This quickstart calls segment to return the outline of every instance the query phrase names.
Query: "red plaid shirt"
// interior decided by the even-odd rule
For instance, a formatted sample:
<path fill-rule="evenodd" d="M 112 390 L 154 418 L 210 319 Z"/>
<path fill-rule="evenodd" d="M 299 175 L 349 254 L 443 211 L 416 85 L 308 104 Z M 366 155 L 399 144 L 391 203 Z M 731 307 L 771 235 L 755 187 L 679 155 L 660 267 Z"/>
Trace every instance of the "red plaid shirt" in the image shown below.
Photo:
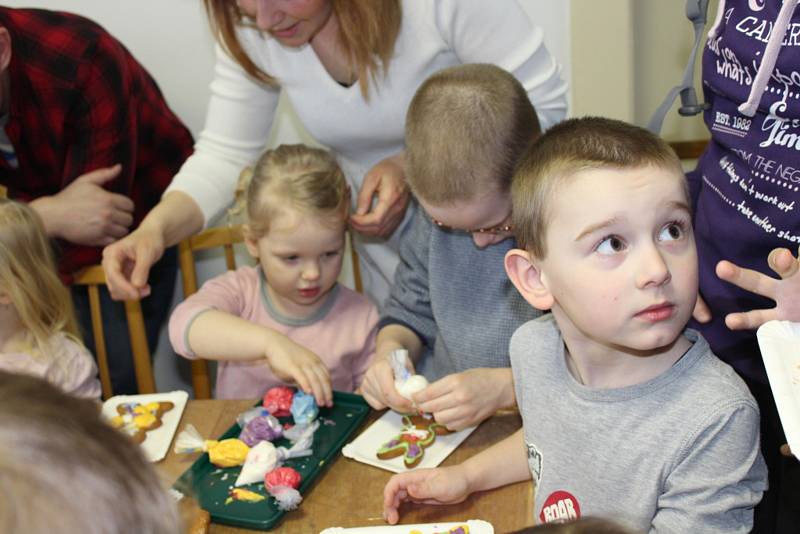
<path fill-rule="evenodd" d="M 7 134 L 16 152 L 19 167 L 15 170 L 0 157 L 0 183 L 8 188 L 8 197 L 24 201 L 56 194 L 79 176 L 96 169 L 122 163 L 121 175 L 104 186 L 109 190 L 129 196 L 135 204 L 134 228 L 156 203 L 178 169 L 192 151 L 193 140 L 189 131 L 168 107 L 156 83 L 123 45 L 95 23 L 77 15 L 43 10 L 0 8 L 0 25 L 8 29 L 12 44 L 12 58 L 9 66 L 10 92 Z M 100 263 L 102 248 L 81 246 L 62 241 L 56 247 L 59 251 L 59 269 L 68 283 L 71 274 L 88 265 Z"/>

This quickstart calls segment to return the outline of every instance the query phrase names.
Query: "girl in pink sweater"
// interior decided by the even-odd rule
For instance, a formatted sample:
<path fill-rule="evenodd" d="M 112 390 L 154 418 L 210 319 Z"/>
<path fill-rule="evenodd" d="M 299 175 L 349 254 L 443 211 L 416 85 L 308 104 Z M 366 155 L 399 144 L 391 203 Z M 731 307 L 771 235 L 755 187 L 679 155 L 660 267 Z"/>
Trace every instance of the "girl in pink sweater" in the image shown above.
<path fill-rule="evenodd" d="M 202 358 L 220 361 L 217 373 L 216 398 L 255 398 L 277 384 L 293 384 L 314 395 L 319 405 L 332 404 L 332 390 L 353 391 L 358 388 L 373 357 L 378 318 L 376 307 L 365 297 L 337 283 L 342 264 L 350 198 L 344 176 L 329 152 L 300 145 L 283 145 L 263 154 L 253 167 L 243 171 L 240 189 L 246 188 L 246 223 L 244 230 L 246 248 L 258 262 L 257 267 L 244 267 L 213 278 L 175 309 L 169 324 L 170 339 L 176 352 L 189 359 Z"/>
<path fill-rule="evenodd" d="M 93 357 L 81 343 L 70 293 L 58 277 L 52 252 L 41 219 L 28 205 L 0 198 L 0 370 L 42 377 L 68 393 L 82 398 L 99 399 L 101 390 Z"/>

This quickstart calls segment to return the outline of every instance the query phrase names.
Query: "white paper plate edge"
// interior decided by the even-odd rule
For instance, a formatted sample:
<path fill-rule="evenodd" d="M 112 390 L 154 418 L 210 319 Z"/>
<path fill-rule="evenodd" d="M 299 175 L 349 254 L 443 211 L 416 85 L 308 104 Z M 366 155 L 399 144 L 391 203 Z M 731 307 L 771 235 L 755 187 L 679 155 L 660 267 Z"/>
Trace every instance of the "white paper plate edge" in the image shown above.
<path fill-rule="evenodd" d="M 800 323 L 773 320 L 763 324 L 757 331 L 757 337 L 767 374 L 787 441 L 795 456 L 800 460 L 800 386 L 793 387 L 792 378 L 794 371 L 796 354 L 800 354 Z"/>

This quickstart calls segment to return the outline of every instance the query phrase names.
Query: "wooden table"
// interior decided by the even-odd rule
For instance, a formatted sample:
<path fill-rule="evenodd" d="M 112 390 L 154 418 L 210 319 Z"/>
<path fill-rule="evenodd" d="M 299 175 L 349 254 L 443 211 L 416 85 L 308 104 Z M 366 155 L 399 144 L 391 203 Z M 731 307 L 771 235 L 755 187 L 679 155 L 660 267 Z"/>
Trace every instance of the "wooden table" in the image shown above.
<path fill-rule="evenodd" d="M 385 526 L 382 516 L 383 488 L 393 473 L 345 458 L 340 453 L 328 469 L 322 473 L 297 510 L 287 513 L 273 531 L 285 533 L 311 534 L 333 526 L 348 527 Z M 506 532 L 532 525 L 533 496 L 531 483 L 527 481 L 490 491 L 473 494 L 463 503 L 445 506 L 406 504 L 401 508 L 401 523 L 406 524 L 483 519 L 492 523 L 497 533 Z M 182 430 L 187 423 L 192 423 L 203 436 L 218 437 L 233 424 L 237 415 L 254 404 L 252 400 L 189 400 L 178 429 Z M 522 425 L 517 412 L 499 413 L 482 424 L 442 464 L 451 465 L 459 463 L 517 430 Z M 170 449 L 168 456 L 156 465 L 165 481 L 171 485 L 196 459 L 198 454 L 177 455 Z M 251 532 L 255 531 L 222 525 L 212 524 L 210 530 L 212 534 Z M 380 416 L 380 412 L 371 412 L 362 429 Z"/>

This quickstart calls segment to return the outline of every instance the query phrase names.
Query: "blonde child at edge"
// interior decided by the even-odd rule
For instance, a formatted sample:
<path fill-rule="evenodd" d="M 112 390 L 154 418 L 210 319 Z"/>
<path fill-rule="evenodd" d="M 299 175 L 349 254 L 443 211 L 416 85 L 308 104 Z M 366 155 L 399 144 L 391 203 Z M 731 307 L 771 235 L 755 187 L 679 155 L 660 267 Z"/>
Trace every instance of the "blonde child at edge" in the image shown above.
<path fill-rule="evenodd" d="M 70 293 L 58 277 L 52 251 L 39 216 L 27 205 L 0 198 L 0 370 L 39 376 L 72 395 L 92 399 L 99 399 L 101 390 L 93 357 L 81 343 Z"/>
<path fill-rule="evenodd" d="M 314 395 L 319 405 L 332 405 L 332 390 L 353 391 L 360 385 L 363 375 L 373 358 L 378 317 L 376 308 L 367 298 L 337 283 L 343 259 L 350 193 L 341 170 L 329 152 L 300 145 L 283 145 L 263 154 L 252 168 L 243 172 L 243 181 L 247 181 L 245 243 L 248 251 L 259 262 L 257 267 L 243 267 L 212 279 L 175 309 L 169 324 L 170 339 L 176 351 L 185 357 L 219 360 L 215 393 L 217 398 L 250 398 L 259 396 L 272 386 L 290 383 Z"/>
<path fill-rule="evenodd" d="M 524 428 L 458 466 L 395 475 L 385 487 L 384 515 L 391 524 L 398 521 L 398 507 L 403 500 L 445 503 L 459 502 L 472 493 L 527 479 L 534 480 L 534 519 L 541 524 L 589 516 L 605 517 L 640 532 L 750 532 L 754 509 L 766 487 L 766 469 L 759 451 L 759 411 L 754 399 L 733 369 L 714 356 L 699 333 L 685 328 L 697 298 L 697 260 L 685 180 L 677 157 L 663 140 L 639 128 L 608 119 L 587 118 L 569 120 L 550 129 L 519 161 L 512 183 L 513 221 L 519 248 L 506 253 L 505 268 L 513 284 L 532 306 L 553 312 L 518 328 L 509 344 L 516 394 Z"/>

